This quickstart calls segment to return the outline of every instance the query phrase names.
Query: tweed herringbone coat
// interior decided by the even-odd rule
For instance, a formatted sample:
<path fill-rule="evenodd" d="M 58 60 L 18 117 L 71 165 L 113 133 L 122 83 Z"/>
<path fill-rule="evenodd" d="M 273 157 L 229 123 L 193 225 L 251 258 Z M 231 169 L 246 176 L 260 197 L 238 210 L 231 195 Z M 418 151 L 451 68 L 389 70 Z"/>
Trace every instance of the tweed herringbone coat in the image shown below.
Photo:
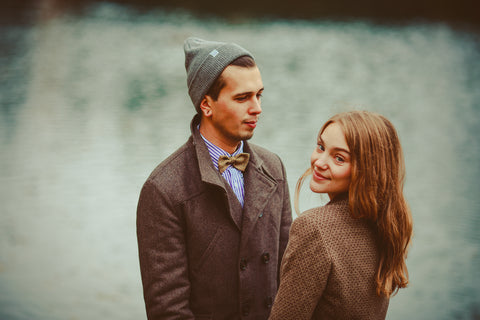
<path fill-rule="evenodd" d="M 207 148 L 197 129 L 199 117 L 195 117 L 191 124 L 192 135 L 187 142 L 157 167 L 146 181 L 141 192 L 137 210 L 137 233 L 140 263 L 147 314 L 149 319 L 267 319 L 278 287 L 278 272 L 282 256 L 287 245 L 289 229 L 292 221 L 288 187 L 284 167 L 278 156 L 258 146 L 245 142 L 243 151 L 250 154 L 250 160 L 244 173 L 245 189 L 245 203 L 243 209 L 229 185 L 214 167 Z"/>
<path fill-rule="evenodd" d="M 280 285 L 269 320 L 276 320 L 345 319 L 363 319 L 368 320 L 385 319 L 389 301 L 385 296 L 377 297 L 375 278 L 379 256 L 375 233 L 373 226 L 364 220 L 351 218 L 348 203 L 348 193 L 336 197 L 325 206 L 312 209 L 299 216 L 292 224 L 289 242 L 281 266 Z"/>

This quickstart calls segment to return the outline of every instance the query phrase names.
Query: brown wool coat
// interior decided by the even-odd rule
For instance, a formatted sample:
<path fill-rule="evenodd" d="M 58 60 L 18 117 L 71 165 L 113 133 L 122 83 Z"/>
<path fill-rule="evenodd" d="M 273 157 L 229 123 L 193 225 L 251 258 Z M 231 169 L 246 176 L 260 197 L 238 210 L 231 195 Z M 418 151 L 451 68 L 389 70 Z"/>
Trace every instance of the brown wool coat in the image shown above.
<path fill-rule="evenodd" d="M 278 287 L 278 272 L 282 256 L 288 242 L 288 234 L 292 219 L 288 188 L 283 164 L 277 156 L 262 148 L 245 142 L 243 151 L 250 153 L 250 161 L 244 174 L 245 188 L 245 204 L 243 209 L 225 179 L 214 168 L 208 150 L 197 129 L 198 120 L 196 116 L 192 122 L 192 135 L 188 141 L 155 169 L 145 183 L 141 192 L 137 210 L 137 232 L 141 272 L 148 319 L 267 319 Z"/>
<path fill-rule="evenodd" d="M 340 195 L 323 207 L 312 209 L 299 216 L 293 223 L 290 233 L 290 239 L 281 266 L 280 286 L 269 320 L 341 319 L 385 319 L 389 301 L 388 298 L 376 296 L 375 275 L 379 256 L 374 234 L 370 226 L 365 221 L 351 218 L 348 204 L 348 195 Z"/>

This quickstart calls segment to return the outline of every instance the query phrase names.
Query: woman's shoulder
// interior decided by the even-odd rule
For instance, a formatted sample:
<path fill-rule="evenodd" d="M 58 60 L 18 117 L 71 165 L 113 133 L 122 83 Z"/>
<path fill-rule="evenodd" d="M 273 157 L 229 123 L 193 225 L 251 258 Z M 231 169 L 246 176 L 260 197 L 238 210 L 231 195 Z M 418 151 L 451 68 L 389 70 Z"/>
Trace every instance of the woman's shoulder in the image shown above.
<path fill-rule="evenodd" d="M 313 222 L 322 223 L 326 223 L 335 221 L 340 220 L 344 217 L 349 215 L 348 198 L 328 202 L 326 205 L 309 209 L 299 215 L 299 217 L 294 220 L 299 220 L 299 223 L 315 223 Z"/>
<path fill-rule="evenodd" d="M 348 203 L 344 204 L 337 202 L 330 202 L 323 206 L 312 208 L 299 215 L 293 222 L 290 231 L 289 245 L 293 248 L 309 248 L 313 246 L 318 250 L 330 251 L 329 244 L 332 240 L 332 230 L 341 230 L 343 224 L 341 216 L 348 216 Z"/>

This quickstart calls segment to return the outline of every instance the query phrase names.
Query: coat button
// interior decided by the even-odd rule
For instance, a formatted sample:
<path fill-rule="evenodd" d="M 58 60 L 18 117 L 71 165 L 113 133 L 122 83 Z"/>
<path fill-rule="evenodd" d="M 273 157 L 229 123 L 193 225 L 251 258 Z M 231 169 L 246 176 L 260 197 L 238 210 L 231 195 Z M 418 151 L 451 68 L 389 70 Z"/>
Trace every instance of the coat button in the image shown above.
<path fill-rule="evenodd" d="M 267 308 L 271 308 L 273 304 L 273 298 L 269 296 L 269 298 L 268 296 L 265 300 L 265 305 Z"/>
<path fill-rule="evenodd" d="M 242 308 L 242 315 L 246 317 L 247 315 L 248 317 L 250 309 L 249 305 L 244 305 Z"/>
<path fill-rule="evenodd" d="M 244 258 L 243 257 L 240 261 L 240 270 L 246 270 L 247 266 L 247 264 L 248 264 L 246 259 Z"/>
<path fill-rule="evenodd" d="M 268 264 L 270 260 L 270 254 L 267 252 L 266 252 L 262 254 L 262 259 L 263 263 Z"/>

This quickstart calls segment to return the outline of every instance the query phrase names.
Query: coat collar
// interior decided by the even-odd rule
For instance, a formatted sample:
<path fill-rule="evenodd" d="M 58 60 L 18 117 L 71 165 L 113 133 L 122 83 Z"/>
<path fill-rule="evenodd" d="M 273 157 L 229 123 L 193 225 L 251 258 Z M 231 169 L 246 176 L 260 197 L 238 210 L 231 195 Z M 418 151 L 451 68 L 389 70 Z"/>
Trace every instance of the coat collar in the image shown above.
<path fill-rule="evenodd" d="M 244 141 L 244 152 L 249 153 L 250 157 L 249 163 L 245 172 L 244 171 L 245 201 L 243 210 L 242 237 L 242 243 L 247 240 L 248 236 L 257 220 L 262 215 L 268 201 L 277 188 L 278 183 L 273 176 L 264 165 L 264 162 L 251 145 L 246 141 Z M 215 185 L 225 189 L 225 181 L 218 171 L 214 167 L 208 149 L 203 140 L 197 128 L 200 121 L 200 117 L 197 113 L 193 118 L 191 122 L 191 127 L 192 139 L 198 160 L 199 170 L 200 170 L 201 180 L 207 183 Z"/>
<path fill-rule="evenodd" d="M 218 185 L 223 187 L 223 182 L 220 174 L 218 174 L 214 167 L 208 150 L 197 128 L 200 122 L 200 117 L 197 113 L 193 118 L 190 126 L 193 142 L 196 152 L 202 181 Z M 271 175 L 266 168 L 263 167 L 263 161 L 247 141 L 244 141 L 244 152 L 248 153 L 250 154 L 250 158 L 246 173 L 254 168 L 256 172 L 266 176 L 267 179 L 272 180 L 272 182 L 276 183 L 275 179 Z"/>
<path fill-rule="evenodd" d="M 221 176 L 218 171 L 214 167 L 208 149 L 200 134 L 199 130 L 197 128 L 200 122 L 200 117 L 197 113 L 193 118 L 190 125 L 192 140 L 197 157 L 201 178 L 201 180 L 207 183 L 216 185 L 224 189 L 224 184 Z"/>

